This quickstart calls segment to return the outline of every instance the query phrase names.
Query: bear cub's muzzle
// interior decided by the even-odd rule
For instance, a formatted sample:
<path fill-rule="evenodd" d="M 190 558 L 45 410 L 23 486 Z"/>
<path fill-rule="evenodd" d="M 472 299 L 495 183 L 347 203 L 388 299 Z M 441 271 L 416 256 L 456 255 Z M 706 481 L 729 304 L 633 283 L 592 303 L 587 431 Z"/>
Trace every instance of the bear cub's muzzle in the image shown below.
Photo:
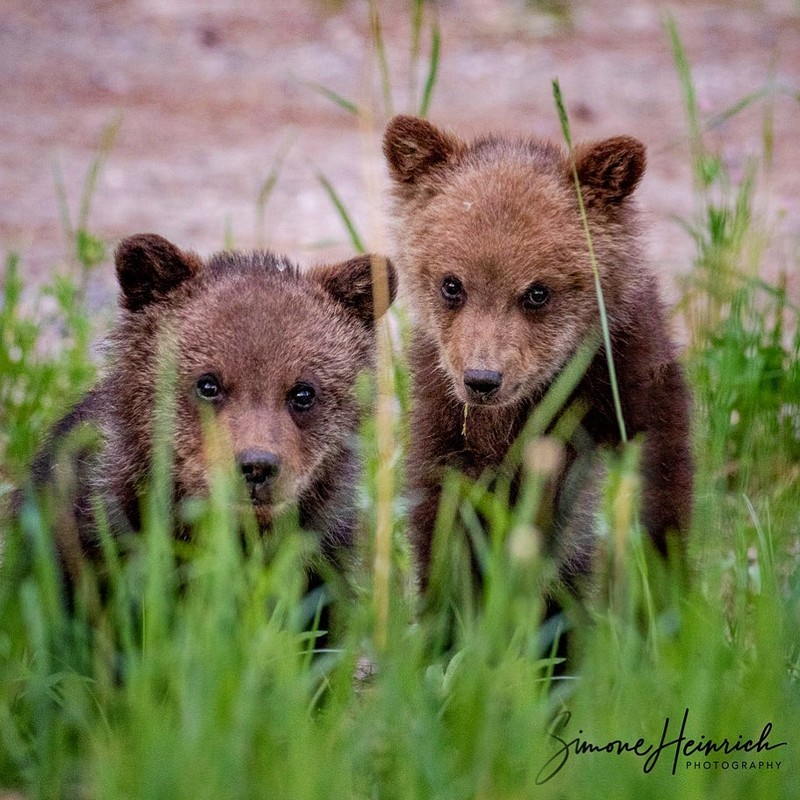
<path fill-rule="evenodd" d="M 251 449 L 238 454 L 237 464 L 245 480 L 250 498 L 254 505 L 266 505 L 272 502 L 272 490 L 280 472 L 280 459 L 278 455 L 267 451 Z"/>
<path fill-rule="evenodd" d="M 463 380 L 467 395 L 470 400 L 477 403 L 491 401 L 497 394 L 502 384 L 503 374 L 496 371 L 480 369 L 468 369 L 464 371 Z"/>

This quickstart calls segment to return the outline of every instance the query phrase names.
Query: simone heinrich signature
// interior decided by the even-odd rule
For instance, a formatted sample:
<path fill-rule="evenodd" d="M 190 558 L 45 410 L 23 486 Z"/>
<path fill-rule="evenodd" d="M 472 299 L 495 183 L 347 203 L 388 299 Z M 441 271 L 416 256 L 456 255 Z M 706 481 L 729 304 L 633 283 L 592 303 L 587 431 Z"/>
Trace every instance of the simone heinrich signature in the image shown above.
<path fill-rule="evenodd" d="M 690 709 L 686 708 L 679 726 L 673 723 L 669 716 L 665 719 L 660 739 L 657 743 L 641 737 L 632 741 L 617 739 L 595 743 L 584 735 L 583 729 L 579 729 L 576 736 L 570 736 L 567 731 L 571 721 L 571 711 L 562 711 L 553 721 L 548 730 L 548 736 L 557 746 L 555 752 L 543 765 L 537 775 L 536 783 L 540 785 L 550 780 L 562 770 L 572 756 L 581 756 L 587 754 L 633 755 L 643 761 L 643 773 L 653 772 L 662 755 L 672 760 L 672 776 L 680 766 L 686 769 L 780 769 L 782 762 L 768 755 L 772 751 L 787 746 L 785 741 L 771 742 L 772 722 L 765 724 L 756 738 L 746 738 L 742 733 L 735 738 L 713 739 L 703 734 L 687 734 Z"/>

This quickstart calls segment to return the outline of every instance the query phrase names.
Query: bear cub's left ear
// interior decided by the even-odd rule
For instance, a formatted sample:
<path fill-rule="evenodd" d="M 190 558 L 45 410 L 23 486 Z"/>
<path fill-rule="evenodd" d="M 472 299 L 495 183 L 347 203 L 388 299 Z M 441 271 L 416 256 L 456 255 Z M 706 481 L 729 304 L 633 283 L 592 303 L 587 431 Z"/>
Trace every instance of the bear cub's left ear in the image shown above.
<path fill-rule="evenodd" d="M 158 234 L 139 234 L 124 239 L 116 249 L 115 258 L 116 271 L 121 290 L 120 305 L 129 310 L 135 312 L 152 303 L 162 301 L 177 287 L 200 271 L 201 263 L 198 257 L 191 253 L 184 252 Z"/>
<path fill-rule="evenodd" d="M 397 288 L 397 275 L 393 264 L 389 259 L 379 255 L 367 254 L 341 263 L 314 268 L 311 274 L 333 298 L 343 305 L 369 327 L 373 326 L 375 320 L 382 316 L 395 299 Z M 378 277 L 377 285 L 373 287 L 373 263 Z M 385 280 L 380 279 L 385 275 Z"/>

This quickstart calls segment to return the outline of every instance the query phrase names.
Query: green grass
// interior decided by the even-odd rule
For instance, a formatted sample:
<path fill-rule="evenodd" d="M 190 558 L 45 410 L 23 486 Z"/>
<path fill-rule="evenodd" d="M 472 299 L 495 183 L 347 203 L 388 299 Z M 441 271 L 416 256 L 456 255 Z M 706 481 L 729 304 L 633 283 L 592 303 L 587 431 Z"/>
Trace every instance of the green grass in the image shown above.
<path fill-rule="evenodd" d="M 393 414 L 365 422 L 362 500 L 366 555 L 350 576 L 351 590 L 338 596 L 336 649 L 314 655 L 317 598 L 303 596 L 303 566 L 313 555 L 313 544 L 289 523 L 264 542 L 249 532 L 243 547 L 227 508 L 235 487 L 222 470 L 207 501 L 192 505 L 197 541 L 177 547 L 169 538 L 168 452 L 157 457 L 143 534 L 123 560 L 110 547 L 104 600 L 88 578 L 66 608 L 52 558 L 52 524 L 46 504 L 28 503 L 18 520 L 2 519 L 4 542 L 0 575 L 0 787 L 33 798 L 568 798 L 795 798 L 800 796 L 800 671 L 798 543 L 800 539 L 800 344 L 797 314 L 781 282 L 768 285 L 758 275 L 765 234 L 756 216 L 759 161 L 741 183 L 734 183 L 703 142 L 704 122 L 695 107 L 691 113 L 698 210 L 683 226 L 697 248 L 678 306 L 692 338 L 684 362 L 693 390 L 697 501 L 692 537 L 690 581 L 652 556 L 633 515 L 638 482 L 636 442 L 609 459 L 601 527 L 607 552 L 596 598 L 585 608 L 568 608 L 573 661 L 554 671 L 552 629 L 541 624 L 540 584 L 549 578 L 530 519 L 546 475 L 530 463 L 519 507 L 509 507 L 502 488 L 453 478 L 444 494 L 443 527 L 452 533 L 441 555 L 439 601 L 420 614 L 403 537 L 405 505 L 394 474 L 382 474 L 387 458 L 399 463 L 404 431 L 394 430 L 389 454 L 379 429 Z M 44 289 L 36 313 L 22 312 L 19 258 L 8 257 L 0 307 L 0 477 L 4 491 L 25 481 L 25 466 L 49 425 L 91 384 L 95 369 L 88 354 L 93 328 L 82 306 L 83 273 L 95 264 L 85 253 L 74 274 Z M 572 753 L 559 772 L 559 740 L 658 745 L 668 718 L 667 743 L 676 737 L 688 708 L 687 738 L 757 742 L 768 723 L 771 751 L 679 758 L 673 775 L 674 746 L 666 746 L 656 761 L 627 752 Z M 376 570 L 373 539 L 388 485 L 392 519 L 389 581 Z M 479 593 L 470 584 L 461 529 L 480 555 L 484 579 Z M 407 409 L 409 375 L 399 358 L 388 381 Z M 673 40 L 687 102 L 694 103 L 688 62 L 673 28 Z M 374 674 L 357 678 L 367 662 Z"/>

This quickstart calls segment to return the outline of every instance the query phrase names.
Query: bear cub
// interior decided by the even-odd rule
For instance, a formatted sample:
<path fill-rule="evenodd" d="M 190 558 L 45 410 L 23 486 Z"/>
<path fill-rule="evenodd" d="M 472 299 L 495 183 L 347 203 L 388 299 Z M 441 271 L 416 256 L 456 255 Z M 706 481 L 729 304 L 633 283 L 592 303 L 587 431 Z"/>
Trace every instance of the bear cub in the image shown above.
<path fill-rule="evenodd" d="M 156 235 L 148 234 L 127 237 L 116 250 L 116 271 L 120 287 L 121 317 L 110 337 L 110 363 L 106 374 L 85 399 L 53 428 L 49 442 L 32 465 L 35 485 L 62 485 L 65 472 L 71 479 L 69 511 L 57 519 L 56 549 L 64 570 L 74 578 L 82 558 L 96 559 L 100 551 L 92 498 L 101 499 L 114 537 L 140 530 L 140 499 L 151 469 L 158 380 L 162 371 L 160 345 L 167 337 L 174 347 L 175 407 L 171 426 L 175 502 L 205 493 L 208 487 L 211 440 L 203 435 L 203 419 L 211 416 L 216 421 L 214 443 L 237 466 L 260 528 L 267 529 L 276 514 L 293 503 L 298 507 L 301 526 L 320 535 L 322 552 L 331 557 L 352 545 L 356 523 L 354 491 L 358 468 L 355 440 L 359 423 L 359 405 L 354 391 L 359 374 L 373 364 L 374 322 L 387 306 L 374 307 L 371 256 L 302 271 L 282 257 L 266 252 L 223 252 L 204 260 Z M 92 423 L 100 433 L 98 446 L 69 460 L 63 454 L 63 439 L 82 422 Z M 396 283 L 392 265 L 386 263 L 390 303 Z M 176 523 L 176 537 L 188 534 Z"/>
<path fill-rule="evenodd" d="M 451 466 L 476 479 L 486 468 L 499 468 L 530 414 L 584 340 L 600 327 L 593 275 L 568 154 L 553 143 L 491 136 L 468 143 L 421 119 L 399 115 L 389 122 L 383 141 L 392 183 L 395 262 L 416 323 L 410 356 L 413 375 L 411 441 L 407 474 L 412 504 L 412 539 L 423 586 L 426 582 L 444 469 Z M 631 197 L 645 170 L 645 147 L 633 137 L 617 137 L 578 146 L 573 153 L 601 277 L 623 413 L 629 438 L 642 437 L 642 522 L 662 554 L 674 534 L 679 544 L 688 529 L 692 496 L 692 468 L 689 437 L 689 395 L 668 329 L 654 276 L 644 264 L 638 240 L 639 226 Z M 611 394 L 606 355 L 601 347 L 572 396 L 586 410 L 581 422 L 582 435 L 567 443 L 564 462 L 556 479 L 546 545 L 566 583 L 573 586 L 592 572 L 596 549 L 593 518 L 597 448 L 618 446 L 621 438 Z"/>

